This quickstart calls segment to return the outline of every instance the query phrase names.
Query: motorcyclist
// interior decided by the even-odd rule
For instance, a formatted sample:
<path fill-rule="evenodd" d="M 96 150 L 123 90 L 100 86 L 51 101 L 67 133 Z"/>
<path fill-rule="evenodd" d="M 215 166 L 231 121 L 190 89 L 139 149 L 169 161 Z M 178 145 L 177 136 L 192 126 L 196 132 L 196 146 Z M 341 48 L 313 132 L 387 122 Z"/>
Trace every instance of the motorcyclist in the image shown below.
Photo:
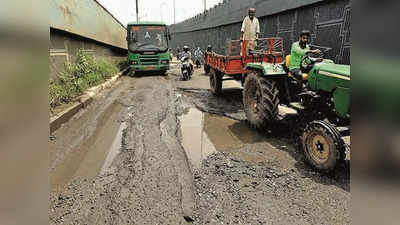
<path fill-rule="evenodd" d="M 187 59 L 189 62 L 191 70 L 191 74 L 193 71 L 193 66 L 191 62 L 191 52 L 189 51 L 189 47 L 185 45 L 183 48 L 183 51 L 181 55 L 181 58 L 188 57 L 188 59 Z"/>
<path fill-rule="evenodd" d="M 289 69 L 291 74 L 299 80 L 302 80 L 302 72 L 300 69 L 300 64 L 303 57 L 304 56 L 308 53 L 315 53 L 317 54 L 322 52 L 319 49 L 311 50 L 309 45 L 308 44 L 310 36 L 310 31 L 306 30 L 302 30 L 299 36 L 299 41 L 296 42 L 292 44 L 290 58 L 290 65 Z"/>

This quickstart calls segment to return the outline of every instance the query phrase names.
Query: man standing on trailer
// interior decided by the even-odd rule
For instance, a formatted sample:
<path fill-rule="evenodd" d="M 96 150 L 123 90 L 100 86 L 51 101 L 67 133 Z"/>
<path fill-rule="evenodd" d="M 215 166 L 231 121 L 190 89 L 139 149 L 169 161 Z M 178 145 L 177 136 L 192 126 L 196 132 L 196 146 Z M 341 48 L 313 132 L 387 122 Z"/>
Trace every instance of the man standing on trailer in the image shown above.
<path fill-rule="evenodd" d="M 242 24 L 241 33 L 241 39 L 240 37 L 241 42 L 244 40 L 248 41 L 246 46 L 241 46 L 246 48 L 246 52 L 249 50 L 254 50 L 257 45 L 258 34 L 260 33 L 260 28 L 258 19 L 255 16 L 256 12 L 255 8 L 250 8 L 248 12 L 249 15 L 245 17 L 245 18 Z"/>

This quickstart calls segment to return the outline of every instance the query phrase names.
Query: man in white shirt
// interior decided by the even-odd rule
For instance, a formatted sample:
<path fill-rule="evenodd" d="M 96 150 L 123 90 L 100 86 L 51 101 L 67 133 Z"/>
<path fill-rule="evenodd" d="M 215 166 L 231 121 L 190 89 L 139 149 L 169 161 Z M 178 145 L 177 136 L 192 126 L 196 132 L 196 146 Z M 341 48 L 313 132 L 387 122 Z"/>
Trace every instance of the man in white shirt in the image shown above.
<path fill-rule="evenodd" d="M 247 53 L 247 50 L 254 50 L 257 45 L 258 34 L 260 33 L 260 28 L 258 19 L 255 16 L 256 12 L 255 8 L 250 8 L 248 12 L 249 12 L 249 15 L 245 17 L 245 18 L 242 24 L 241 32 L 241 36 L 240 41 L 246 40 L 247 42 L 246 51 Z"/>

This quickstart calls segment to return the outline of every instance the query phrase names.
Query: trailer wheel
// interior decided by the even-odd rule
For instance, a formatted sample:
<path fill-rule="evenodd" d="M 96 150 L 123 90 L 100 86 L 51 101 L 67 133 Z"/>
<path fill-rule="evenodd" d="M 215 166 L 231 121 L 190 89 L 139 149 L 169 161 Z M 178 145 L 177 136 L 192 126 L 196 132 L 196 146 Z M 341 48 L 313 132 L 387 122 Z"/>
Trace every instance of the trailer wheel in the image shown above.
<path fill-rule="evenodd" d="M 257 129 L 266 128 L 272 129 L 276 122 L 279 111 L 278 107 L 279 103 L 279 92 L 276 83 L 272 80 L 266 79 L 260 76 L 257 71 L 250 71 L 247 76 L 245 80 L 244 88 L 243 93 L 243 102 L 246 115 L 249 122 L 253 127 Z"/>
<path fill-rule="evenodd" d="M 343 146 L 343 142 L 341 139 L 340 134 L 335 127 L 328 122 L 320 121 L 313 121 L 307 125 L 302 135 L 302 146 L 308 163 L 317 169 L 323 172 L 328 172 L 334 169 L 337 163 L 340 159 L 340 153 Z"/>
<path fill-rule="evenodd" d="M 204 64 L 204 71 L 207 76 L 210 72 L 210 67 L 206 64 Z"/>
<path fill-rule="evenodd" d="M 214 69 L 210 69 L 210 77 L 209 77 L 211 92 L 215 95 L 220 95 L 222 92 L 222 76 L 219 71 L 218 71 Z"/>

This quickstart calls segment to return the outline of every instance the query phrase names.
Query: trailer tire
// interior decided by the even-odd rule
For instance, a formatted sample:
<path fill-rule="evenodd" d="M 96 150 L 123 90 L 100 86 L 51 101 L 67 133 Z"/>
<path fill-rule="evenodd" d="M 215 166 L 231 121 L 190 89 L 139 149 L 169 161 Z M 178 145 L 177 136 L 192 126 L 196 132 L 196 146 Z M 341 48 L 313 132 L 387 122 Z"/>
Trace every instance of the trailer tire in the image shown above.
<path fill-rule="evenodd" d="M 210 74 L 209 78 L 211 91 L 214 95 L 220 95 L 222 92 L 222 76 L 220 72 L 212 68 L 210 70 Z"/>
<path fill-rule="evenodd" d="M 276 124 L 279 111 L 278 107 L 279 105 L 279 93 L 278 88 L 275 81 L 268 79 L 266 79 L 259 75 L 259 72 L 255 71 L 249 71 L 245 81 L 243 92 L 243 103 L 246 115 L 250 125 L 257 129 L 267 128 L 268 129 L 273 129 Z"/>
<path fill-rule="evenodd" d="M 210 67 L 206 64 L 204 64 L 204 71 L 206 75 L 209 75 L 210 71 Z"/>

